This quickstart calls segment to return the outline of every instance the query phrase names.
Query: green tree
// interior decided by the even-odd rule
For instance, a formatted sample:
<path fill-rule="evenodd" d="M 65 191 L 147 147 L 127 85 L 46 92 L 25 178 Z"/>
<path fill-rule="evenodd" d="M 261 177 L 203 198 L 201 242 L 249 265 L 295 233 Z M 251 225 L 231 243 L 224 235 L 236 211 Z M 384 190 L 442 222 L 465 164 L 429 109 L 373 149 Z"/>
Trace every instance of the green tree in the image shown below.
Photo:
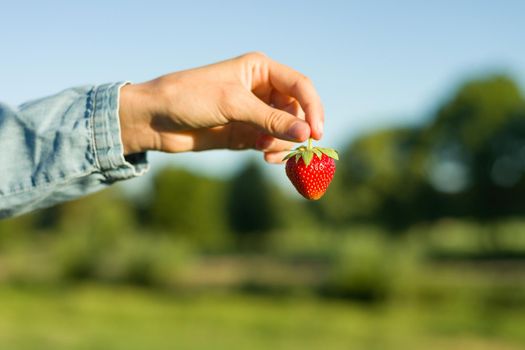
<path fill-rule="evenodd" d="M 235 232 L 240 235 L 264 233 L 276 227 L 278 215 L 273 204 L 273 192 L 275 191 L 265 177 L 263 172 L 255 162 L 251 161 L 232 178 L 229 190 L 228 199 L 228 216 L 230 225 Z"/>
<path fill-rule="evenodd" d="M 525 126 L 524 119 L 525 103 L 517 85 L 508 77 L 494 76 L 483 79 L 467 82 L 439 109 L 427 125 L 410 128 L 399 128 L 375 132 L 359 138 L 350 144 L 342 154 L 340 164 L 339 179 L 334 180 L 338 190 L 327 194 L 326 199 L 318 206 L 321 212 L 342 222 L 361 220 L 382 223 L 391 227 L 403 227 L 418 221 L 432 220 L 447 216 L 465 216 L 489 219 L 520 212 L 525 206 L 525 197 L 516 195 L 516 191 L 525 186 L 522 179 L 525 168 Z"/>
<path fill-rule="evenodd" d="M 173 168 L 165 168 L 157 173 L 153 181 L 153 189 L 150 200 L 144 214 L 145 222 L 176 237 L 183 237 L 199 244 L 207 248 L 213 249 L 222 247 L 228 243 L 228 233 L 225 206 L 225 183 L 220 180 L 197 175 L 185 170 Z"/>
<path fill-rule="evenodd" d="M 95 232 L 109 237 L 114 235 L 125 234 L 135 229 L 137 223 L 135 218 L 133 205 L 124 196 L 118 187 L 114 187 L 74 201 L 64 203 L 46 210 L 41 213 L 42 216 L 54 218 L 49 229 L 54 230 L 73 232 L 81 230 L 89 232 Z"/>
<path fill-rule="evenodd" d="M 396 129 L 378 131 L 358 138 L 342 152 L 334 180 L 328 192 L 322 200 L 313 204 L 327 222 L 342 224 L 350 222 L 372 221 L 392 226 L 398 226 L 404 224 L 407 213 L 403 211 L 416 188 L 413 179 L 412 159 L 418 130 L 414 128 L 400 128 Z"/>
<path fill-rule="evenodd" d="M 471 81 L 463 85 L 452 98 L 439 109 L 434 119 L 421 133 L 419 151 L 423 155 L 418 165 L 424 175 L 424 189 L 420 192 L 418 200 L 425 209 L 424 218 L 431 219 L 446 216 L 473 216 L 483 220 L 501 215 L 497 198 L 501 195 L 512 169 L 507 169 L 505 164 L 509 147 L 501 147 L 502 143 L 514 142 L 524 136 L 523 131 L 515 121 L 521 119 L 516 117 L 525 106 L 523 98 L 517 85 L 509 78 L 501 76 L 495 76 Z M 513 137 L 509 131 L 509 125 L 513 130 Z"/>

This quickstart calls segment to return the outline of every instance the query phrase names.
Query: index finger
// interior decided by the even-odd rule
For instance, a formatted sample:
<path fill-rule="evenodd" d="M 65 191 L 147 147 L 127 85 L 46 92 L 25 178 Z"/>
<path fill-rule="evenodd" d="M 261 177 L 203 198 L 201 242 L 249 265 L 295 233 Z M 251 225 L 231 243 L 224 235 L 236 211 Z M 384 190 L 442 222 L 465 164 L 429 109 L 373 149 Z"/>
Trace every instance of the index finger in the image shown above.
<path fill-rule="evenodd" d="M 319 140 L 323 135 L 324 112 L 321 100 L 314 86 L 309 78 L 289 67 L 272 60 L 268 58 L 269 62 L 268 67 L 270 84 L 281 93 L 293 97 L 298 101 L 305 113 L 305 120 L 310 126 L 313 139 Z"/>

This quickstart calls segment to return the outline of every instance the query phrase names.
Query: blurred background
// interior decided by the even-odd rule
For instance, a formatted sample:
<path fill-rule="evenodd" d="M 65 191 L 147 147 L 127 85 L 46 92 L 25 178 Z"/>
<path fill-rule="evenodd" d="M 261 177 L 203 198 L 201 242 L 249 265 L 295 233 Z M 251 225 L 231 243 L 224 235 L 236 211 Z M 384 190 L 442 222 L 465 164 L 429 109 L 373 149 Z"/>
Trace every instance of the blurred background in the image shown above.
<path fill-rule="evenodd" d="M 522 1 L 288 1 L 199 1 L 84 1 L 19 1 L 1 5 L 0 100 L 14 105 L 73 86 L 125 80 L 140 82 L 165 73 L 202 65 L 257 49 L 313 78 L 326 108 L 326 133 L 321 144 L 341 151 L 333 184 L 321 201 L 308 203 L 293 191 L 281 166 L 266 165 L 256 152 L 214 152 L 172 155 L 148 154 L 153 167 L 147 175 L 83 199 L 13 219 L 0 221 L 0 349 L 14 349 L 525 349 L 525 53 Z"/>

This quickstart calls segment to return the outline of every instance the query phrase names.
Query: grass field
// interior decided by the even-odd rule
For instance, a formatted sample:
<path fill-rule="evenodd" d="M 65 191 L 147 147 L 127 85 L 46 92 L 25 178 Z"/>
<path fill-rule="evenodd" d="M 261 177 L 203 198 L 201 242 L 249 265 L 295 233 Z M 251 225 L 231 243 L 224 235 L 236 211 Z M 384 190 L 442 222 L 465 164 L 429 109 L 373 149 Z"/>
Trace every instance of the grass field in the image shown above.
<path fill-rule="evenodd" d="M 503 313 L 488 314 L 477 306 L 443 304 L 427 306 L 400 303 L 374 307 L 302 297 L 278 298 L 234 295 L 176 296 L 143 290 L 119 287 L 84 286 L 59 290 L 48 290 L 0 286 L 0 349 L 20 350 L 24 349 L 91 349 L 186 349 L 190 350 L 213 349 L 221 350 L 250 349 L 382 349 L 491 349 L 525 349 L 525 312 L 521 310 L 507 310 Z"/>

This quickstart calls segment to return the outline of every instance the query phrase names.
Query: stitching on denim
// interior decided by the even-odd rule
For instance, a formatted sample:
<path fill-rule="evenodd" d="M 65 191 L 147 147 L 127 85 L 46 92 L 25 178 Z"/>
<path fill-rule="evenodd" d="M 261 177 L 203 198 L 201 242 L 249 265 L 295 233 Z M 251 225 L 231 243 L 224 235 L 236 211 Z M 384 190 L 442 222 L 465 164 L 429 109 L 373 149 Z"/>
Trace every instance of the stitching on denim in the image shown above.
<path fill-rule="evenodd" d="M 143 175 L 149 168 L 137 170 L 135 166 L 127 162 L 123 154 L 119 154 L 118 159 L 117 166 L 114 167 L 110 165 L 113 164 L 112 159 L 108 159 L 109 166 L 105 169 L 103 169 L 100 161 L 99 154 L 101 147 L 97 142 L 95 127 L 95 118 L 97 115 L 98 109 L 97 101 L 100 97 L 100 93 L 107 94 L 110 102 L 112 101 L 112 92 L 115 87 L 117 87 L 116 110 L 117 124 L 115 130 L 111 129 L 109 125 L 107 130 L 110 134 L 112 141 L 116 140 L 122 148 L 120 123 L 119 119 L 119 109 L 120 89 L 125 85 L 129 84 L 129 82 L 119 82 L 96 87 L 93 100 L 93 111 L 91 120 L 93 124 L 93 137 L 95 148 L 95 155 L 98 167 L 108 183 Z M 110 151 L 108 157 L 113 157 L 115 150 L 108 143 L 105 147 Z M 107 118 L 109 117 L 103 113 L 103 117 Z M 116 138 L 114 136 L 115 131 L 118 134 Z"/>
<path fill-rule="evenodd" d="M 102 171 L 102 168 L 99 160 L 98 149 L 96 138 L 96 131 L 95 129 L 96 125 L 95 120 L 97 104 L 96 103 L 99 86 L 95 86 L 92 91 L 90 95 L 92 107 L 91 109 L 90 122 L 91 123 L 90 128 L 92 134 L 93 152 L 95 159 L 96 167 Z"/>

